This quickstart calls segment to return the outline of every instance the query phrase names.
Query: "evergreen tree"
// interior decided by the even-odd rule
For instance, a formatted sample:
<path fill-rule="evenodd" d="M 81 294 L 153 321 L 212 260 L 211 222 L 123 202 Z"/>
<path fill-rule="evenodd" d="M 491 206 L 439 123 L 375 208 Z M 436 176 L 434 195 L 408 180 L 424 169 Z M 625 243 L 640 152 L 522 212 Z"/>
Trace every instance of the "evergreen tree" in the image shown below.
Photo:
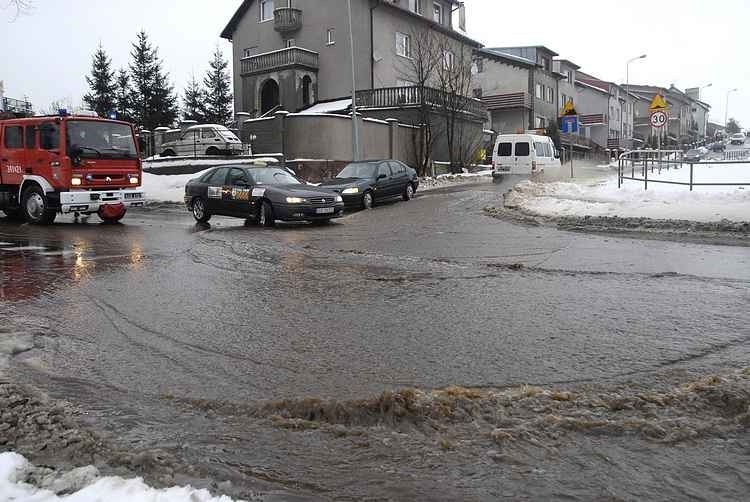
<path fill-rule="evenodd" d="M 210 68 L 207 72 L 204 82 L 206 98 L 206 121 L 229 126 L 233 121 L 232 112 L 233 98 L 231 90 L 231 82 L 228 70 L 228 63 L 224 58 L 219 48 L 217 47 L 210 62 Z"/>
<path fill-rule="evenodd" d="M 158 52 L 149 41 L 146 32 L 140 31 L 131 51 L 130 76 L 132 81 L 131 100 L 134 121 L 141 127 L 150 130 L 160 126 L 169 126 L 176 120 L 178 112 L 177 101 L 172 85 L 168 82 L 169 76 L 162 70 L 162 63 L 158 56 Z"/>
<path fill-rule="evenodd" d="M 83 100 L 90 109 L 97 112 L 101 116 L 106 117 L 110 111 L 115 110 L 115 96 L 116 84 L 114 80 L 115 74 L 111 67 L 111 61 L 100 44 L 92 59 L 92 67 L 91 76 L 86 76 L 86 81 L 91 91 L 84 96 Z"/>
<path fill-rule="evenodd" d="M 117 112 L 118 119 L 124 121 L 133 122 L 134 120 L 133 116 L 132 95 L 130 84 L 130 77 L 124 68 L 120 68 L 117 74 L 115 84 L 116 84 L 115 93 L 115 108 Z"/>
<path fill-rule="evenodd" d="M 193 120 L 199 123 L 206 123 L 205 92 L 193 74 L 184 92 L 182 116 L 183 120 Z"/>

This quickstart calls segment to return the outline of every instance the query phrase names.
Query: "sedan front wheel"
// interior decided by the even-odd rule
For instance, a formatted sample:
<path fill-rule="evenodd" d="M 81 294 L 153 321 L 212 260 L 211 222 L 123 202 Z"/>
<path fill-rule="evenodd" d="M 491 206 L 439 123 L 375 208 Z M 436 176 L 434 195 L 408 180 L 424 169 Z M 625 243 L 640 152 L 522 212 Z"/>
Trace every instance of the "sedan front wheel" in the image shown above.
<path fill-rule="evenodd" d="M 373 205 L 373 199 L 372 192 L 367 191 L 363 196 L 362 199 L 362 207 L 365 211 L 366 210 L 372 209 Z"/>
<path fill-rule="evenodd" d="M 414 194 L 414 190 L 412 184 L 408 183 L 404 189 L 402 196 L 402 197 L 404 201 L 408 201 L 412 199 Z"/>
<path fill-rule="evenodd" d="M 193 200 L 192 207 L 192 212 L 195 220 L 199 223 L 206 223 L 211 219 L 211 215 L 206 209 L 205 201 L 199 197 Z"/>
<path fill-rule="evenodd" d="M 261 204 L 260 211 L 258 221 L 260 226 L 268 228 L 275 226 L 275 218 L 273 209 L 271 203 L 265 200 Z"/>

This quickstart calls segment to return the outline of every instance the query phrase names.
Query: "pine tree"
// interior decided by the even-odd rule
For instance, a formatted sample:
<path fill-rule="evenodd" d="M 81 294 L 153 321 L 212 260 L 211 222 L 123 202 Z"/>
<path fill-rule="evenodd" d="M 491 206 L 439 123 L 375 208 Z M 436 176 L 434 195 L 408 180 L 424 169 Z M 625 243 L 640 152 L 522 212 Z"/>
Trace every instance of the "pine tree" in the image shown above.
<path fill-rule="evenodd" d="M 131 51 L 130 75 L 132 82 L 131 99 L 134 120 L 140 127 L 151 130 L 160 126 L 169 126 L 176 120 L 178 113 L 177 101 L 173 87 L 169 82 L 169 75 L 162 70 L 162 63 L 158 56 L 158 51 L 151 44 L 145 31 L 140 31 Z"/>
<path fill-rule="evenodd" d="M 92 67 L 91 76 L 86 76 L 86 80 L 92 92 L 86 94 L 82 99 L 90 109 L 97 112 L 99 116 L 106 117 L 115 107 L 115 96 L 116 84 L 114 80 L 115 74 L 111 67 L 111 61 L 100 44 L 92 59 Z"/>
<path fill-rule="evenodd" d="M 193 120 L 199 123 L 206 123 L 205 92 L 193 74 L 184 92 L 182 116 L 183 120 Z"/>
<path fill-rule="evenodd" d="M 124 68 L 120 68 L 116 76 L 115 105 L 118 119 L 124 121 L 133 122 L 134 120 L 133 116 L 132 95 L 130 83 L 130 77 Z"/>
<path fill-rule="evenodd" d="M 210 67 L 204 79 L 206 98 L 206 121 L 229 126 L 233 123 L 232 114 L 233 97 L 231 90 L 231 82 L 228 70 L 228 63 L 224 58 L 219 48 L 217 47 L 210 62 Z"/>

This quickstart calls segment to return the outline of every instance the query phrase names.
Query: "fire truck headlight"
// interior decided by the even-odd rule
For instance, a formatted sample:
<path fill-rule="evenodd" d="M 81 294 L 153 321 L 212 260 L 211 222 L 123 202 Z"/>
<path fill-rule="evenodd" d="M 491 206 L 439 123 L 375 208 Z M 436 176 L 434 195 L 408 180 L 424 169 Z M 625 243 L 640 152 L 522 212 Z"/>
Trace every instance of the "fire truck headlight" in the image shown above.
<path fill-rule="evenodd" d="M 130 176 L 129 180 L 130 184 L 138 184 L 139 182 L 139 178 L 136 176 Z"/>
<path fill-rule="evenodd" d="M 82 179 L 79 177 L 75 177 L 71 179 L 71 185 L 74 186 L 80 186 L 82 183 Z"/>

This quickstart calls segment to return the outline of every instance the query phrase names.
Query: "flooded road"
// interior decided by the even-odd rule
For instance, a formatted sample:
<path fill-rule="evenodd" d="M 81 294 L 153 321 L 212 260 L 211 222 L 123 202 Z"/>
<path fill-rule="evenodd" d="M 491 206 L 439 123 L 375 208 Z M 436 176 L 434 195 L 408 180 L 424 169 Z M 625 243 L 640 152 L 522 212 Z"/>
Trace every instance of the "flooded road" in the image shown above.
<path fill-rule="evenodd" d="M 284 225 L 269 231 L 220 217 L 200 227 L 181 208 L 165 207 L 130 213 L 122 226 L 104 226 L 65 219 L 51 228 L 20 226 L 0 218 L 0 357 L 0 380 L 27 383 L 84 411 L 82 422 L 124 449 L 168 451 L 174 479 L 230 481 L 221 492 L 277 500 L 371 499 L 375 500 L 608 499 L 738 499 L 750 489 L 748 424 L 750 344 L 750 248 L 629 239 L 524 226 L 484 216 L 483 208 L 497 204 L 506 185 L 479 184 L 425 193 L 409 203 L 391 204 L 349 216 L 326 227 Z"/>

